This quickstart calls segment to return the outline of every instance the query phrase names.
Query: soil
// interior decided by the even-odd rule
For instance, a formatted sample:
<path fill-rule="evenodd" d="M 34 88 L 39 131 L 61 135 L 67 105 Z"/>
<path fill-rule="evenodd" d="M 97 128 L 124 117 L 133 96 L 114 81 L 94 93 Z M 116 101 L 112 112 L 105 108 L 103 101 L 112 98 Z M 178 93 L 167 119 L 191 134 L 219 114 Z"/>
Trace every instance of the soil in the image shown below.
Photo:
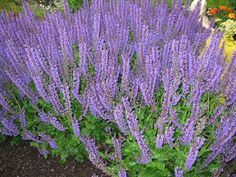
<path fill-rule="evenodd" d="M 11 145 L 9 139 L 0 144 L 0 177 L 90 177 L 96 175 L 99 177 L 108 177 L 95 167 L 89 162 L 79 163 L 74 160 L 69 160 L 65 165 L 61 164 L 59 159 L 50 157 L 46 159 L 41 155 L 39 153 L 37 149 L 29 145 L 29 143 L 25 141 L 21 141 L 19 145 Z"/>

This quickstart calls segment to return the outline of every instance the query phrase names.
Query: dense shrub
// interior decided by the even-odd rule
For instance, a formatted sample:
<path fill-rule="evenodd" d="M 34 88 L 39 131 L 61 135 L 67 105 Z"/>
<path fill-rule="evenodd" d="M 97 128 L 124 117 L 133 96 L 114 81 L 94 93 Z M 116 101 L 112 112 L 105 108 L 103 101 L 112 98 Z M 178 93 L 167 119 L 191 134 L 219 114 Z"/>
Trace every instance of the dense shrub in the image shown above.
<path fill-rule="evenodd" d="M 223 48 L 219 48 L 222 35 L 219 31 L 211 35 L 211 30 L 204 29 L 198 21 L 198 10 L 190 12 L 183 8 L 179 0 L 169 9 L 165 2 L 152 4 L 150 0 L 136 1 L 115 1 L 95 0 L 90 6 L 88 1 L 84 1 L 84 7 L 78 12 L 71 14 L 65 2 L 64 15 L 58 12 L 47 14 L 44 21 L 36 19 L 25 3 L 23 12 L 17 17 L 8 17 L 2 13 L 0 19 L 0 64 L 1 68 L 0 75 L 1 133 L 10 136 L 22 136 L 23 139 L 28 140 L 45 156 L 49 153 L 61 156 L 61 160 L 66 160 L 68 156 L 73 156 L 78 160 L 82 160 L 87 154 L 92 163 L 108 174 L 116 176 L 174 176 L 208 176 L 214 173 L 227 162 L 235 158 L 236 108 L 235 104 L 236 96 L 236 54 L 233 55 L 230 63 L 225 62 Z M 205 45 L 206 39 L 211 36 L 211 41 L 206 49 Z"/>

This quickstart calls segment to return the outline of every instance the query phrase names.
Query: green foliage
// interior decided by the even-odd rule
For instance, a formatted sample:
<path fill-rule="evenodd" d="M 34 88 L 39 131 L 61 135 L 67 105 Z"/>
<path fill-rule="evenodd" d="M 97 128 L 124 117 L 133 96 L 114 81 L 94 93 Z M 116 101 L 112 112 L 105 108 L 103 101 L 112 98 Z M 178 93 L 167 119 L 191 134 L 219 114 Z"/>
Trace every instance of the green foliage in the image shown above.
<path fill-rule="evenodd" d="M 22 8 L 20 3 L 16 1 L 12 0 L 0 0 L 0 11 L 2 10 L 6 10 L 8 12 L 13 12 L 17 13 L 21 12 Z"/>
<path fill-rule="evenodd" d="M 138 58 L 136 53 L 134 53 L 131 59 L 131 70 L 133 71 L 137 70 L 136 69 Z"/>
<path fill-rule="evenodd" d="M 76 65 L 79 66 L 80 62 L 80 55 L 78 46 L 75 44 L 74 43 L 73 48 L 75 59 Z"/>
<path fill-rule="evenodd" d="M 207 0 L 207 3 L 208 7 L 212 8 L 215 7 L 222 6 L 223 5 L 229 7 L 236 7 L 236 1 L 232 0 Z"/>
<path fill-rule="evenodd" d="M 83 0 L 68 0 L 68 3 L 72 11 L 77 11 L 79 9 L 83 6 Z"/>
<path fill-rule="evenodd" d="M 96 73 L 95 70 L 94 66 L 90 63 L 92 62 L 89 62 L 88 65 L 89 74 L 93 77 L 94 77 Z"/>
<path fill-rule="evenodd" d="M 11 145 L 18 145 L 20 143 L 21 139 L 21 137 L 19 136 L 15 136 L 17 137 L 13 137 L 11 141 Z"/>
<path fill-rule="evenodd" d="M 80 79 L 81 79 L 80 82 L 79 94 L 82 95 L 84 95 L 86 89 L 87 83 L 87 82 L 84 76 L 82 75 Z"/>
<path fill-rule="evenodd" d="M 0 144 L 6 140 L 6 136 L 5 136 L 2 134 L 0 134 Z"/>

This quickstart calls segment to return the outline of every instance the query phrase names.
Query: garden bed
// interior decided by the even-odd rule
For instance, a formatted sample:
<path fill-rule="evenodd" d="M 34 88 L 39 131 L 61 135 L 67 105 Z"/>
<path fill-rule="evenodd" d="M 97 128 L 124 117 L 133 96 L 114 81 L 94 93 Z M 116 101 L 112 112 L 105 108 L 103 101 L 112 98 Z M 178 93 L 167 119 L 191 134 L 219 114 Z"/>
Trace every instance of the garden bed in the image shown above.
<path fill-rule="evenodd" d="M 9 139 L 4 142 L 0 144 L 0 176 L 3 177 L 33 177 L 31 176 L 38 177 L 67 177 L 71 176 L 82 177 L 89 177 L 96 174 L 100 177 L 106 177 L 103 173 L 97 169 L 89 162 L 85 162 L 81 164 L 73 160 L 69 160 L 64 166 L 58 158 L 54 158 L 50 157 L 46 160 L 41 154 L 40 156 L 36 148 L 30 146 L 28 142 L 22 141 L 17 145 L 11 146 L 10 139 Z"/>

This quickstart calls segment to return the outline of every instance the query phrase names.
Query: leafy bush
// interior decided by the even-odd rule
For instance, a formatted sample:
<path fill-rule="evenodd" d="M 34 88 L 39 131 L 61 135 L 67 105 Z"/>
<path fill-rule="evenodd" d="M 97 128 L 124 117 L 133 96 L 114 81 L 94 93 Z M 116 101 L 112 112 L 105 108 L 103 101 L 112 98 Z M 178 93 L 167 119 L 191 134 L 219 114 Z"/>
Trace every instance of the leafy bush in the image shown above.
<path fill-rule="evenodd" d="M 208 176 L 214 173 L 227 162 L 235 158 L 235 152 L 236 114 L 235 110 L 236 90 L 235 78 L 236 66 L 236 53 L 232 57 L 230 63 L 226 63 L 223 49 L 219 48 L 222 34 L 218 31 L 213 34 L 209 46 L 205 48 L 207 38 L 211 35 L 211 31 L 202 27 L 198 20 L 198 10 L 190 12 L 183 8 L 181 1 L 176 1 L 170 10 L 165 2 L 153 4 L 149 1 L 110 1 L 96 0 L 90 6 L 88 1 L 84 1 L 84 7 L 76 13 L 71 13 L 66 2 L 64 14 L 57 12 L 50 14 L 46 14 L 45 22 L 36 18 L 25 3 L 23 13 L 18 17 L 8 17 L 2 13 L 0 17 L 0 23 L 3 28 L 0 29 L 0 63 L 1 67 L 0 74 L 1 133 L 10 136 L 17 136 L 30 141 L 32 145 L 38 148 L 40 153 L 46 156 L 50 153 L 54 155 L 59 155 L 64 162 L 71 155 L 81 162 L 87 155 L 91 162 L 106 173 L 115 176 L 143 176 L 147 177 L 158 176 Z"/>

